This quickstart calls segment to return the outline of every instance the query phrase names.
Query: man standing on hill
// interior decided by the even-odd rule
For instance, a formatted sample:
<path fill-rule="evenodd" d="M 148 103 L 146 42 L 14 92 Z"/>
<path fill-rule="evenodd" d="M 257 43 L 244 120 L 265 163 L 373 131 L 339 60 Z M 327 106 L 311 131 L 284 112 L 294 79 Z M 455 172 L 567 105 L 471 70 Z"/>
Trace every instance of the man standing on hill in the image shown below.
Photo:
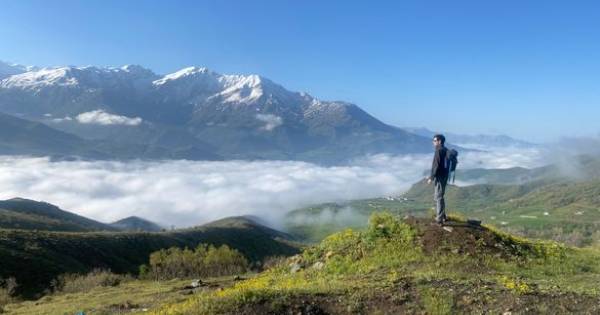
<path fill-rule="evenodd" d="M 436 203 L 436 220 L 439 225 L 442 225 L 447 219 L 445 211 L 445 204 L 444 195 L 448 177 L 448 169 L 446 165 L 446 160 L 447 150 L 445 146 L 445 137 L 441 134 L 437 134 L 433 136 L 433 144 L 435 151 L 430 175 L 427 180 L 427 184 L 434 183 L 434 199 Z"/>

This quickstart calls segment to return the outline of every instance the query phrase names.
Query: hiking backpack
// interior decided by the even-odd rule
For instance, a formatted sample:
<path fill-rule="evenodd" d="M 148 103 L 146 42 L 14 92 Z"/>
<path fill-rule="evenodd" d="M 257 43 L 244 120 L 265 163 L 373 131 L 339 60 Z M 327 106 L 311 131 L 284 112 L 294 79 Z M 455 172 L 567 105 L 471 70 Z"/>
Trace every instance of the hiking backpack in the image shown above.
<path fill-rule="evenodd" d="M 458 162 L 458 152 L 454 149 L 448 149 L 446 155 L 445 164 L 446 162 L 446 167 L 448 170 L 448 178 L 449 180 L 452 175 L 452 183 L 454 183 L 455 177 L 455 173 Z"/>

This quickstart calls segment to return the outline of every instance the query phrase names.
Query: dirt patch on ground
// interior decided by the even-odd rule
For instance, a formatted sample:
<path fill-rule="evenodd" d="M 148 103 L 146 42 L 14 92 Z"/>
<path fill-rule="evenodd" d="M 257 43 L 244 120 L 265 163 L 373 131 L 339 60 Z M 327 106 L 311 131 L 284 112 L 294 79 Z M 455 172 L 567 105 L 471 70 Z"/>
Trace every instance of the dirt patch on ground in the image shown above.
<path fill-rule="evenodd" d="M 408 217 L 404 221 L 416 229 L 420 243 L 426 254 L 443 253 L 465 254 L 475 257 L 483 257 L 483 255 L 490 255 L 506 259 L 522 256 L 530 250 L 527 245 L 516 243 L 510 239 L 504 238 L 482 226 L 465 222 L 449 221 L 443 227 L 438 225 L 434 220 L 424 218 Z"/>
<path fill-rule="evenodd" d="M 414 304 L 416 291 L 414 286 L 410 285 L 403 281 L 401 281 L 393 286 L 383 289 L 359 290 L 345 294 L 303 294 L 278 298 L 276 297 L 256 303 L 244 305 L 241 309 L 231 314 L 242 315 L 267 314 L 272 315 L 322 315 L 345 314 L 413 314 L 417 309 Z"/>
<path fill-rule="evenodd" d="M 429 314 L 432 310 L 432 300 L 426 295 L 433 290 L 444 297 L 451 313 L 486 314 L 600 314 L 600 297 L 571 293 L 540 293 L 518 294 L 504 288 L 493 282 L 479 281 L 468 283 L 456 283 L 449 280 L 435 280 L 416 283 L 404 280 L 397 284 L 386 288 L 362 290 L 342 295 L 326 294 L 304 295 L 289 296 L 281 299 L 275 298 L 245 305 L 240 309 L 231 314 L 241 315 L 260 314 L 283 315 L 322 315 L 345 314 Z"/>

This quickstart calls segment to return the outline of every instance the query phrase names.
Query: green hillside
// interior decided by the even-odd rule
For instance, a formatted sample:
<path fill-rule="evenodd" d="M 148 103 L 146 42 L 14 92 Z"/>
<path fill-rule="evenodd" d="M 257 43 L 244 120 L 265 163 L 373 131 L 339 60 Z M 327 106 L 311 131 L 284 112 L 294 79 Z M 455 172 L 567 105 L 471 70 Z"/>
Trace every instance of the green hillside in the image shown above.
<path fill-rule="evenodd" d="M 61 209 L 49 203 L 41 202 L 20 198 L 14 198 L 9 200 L 0 201 L 0 228 L 9 229 L 43 230 L 52 231 L 69 231 L 73 232 L 94 231 L 116 231 L 120 229 L 103 223 L 89 219 Z"/>
<path fill-rule="evenodd" d="M 482 184 L 492 184 L 513 185 L 542 180 L 588 180 L 600 178 L 600 159 L 593 156 L 585 155 L 580 155 L 571 157 L 567 156 L 562 157 L 565 161 L 558 163 L 530 169 L 521 167 L 517 167 L 502 169 L 485 169 L 479 168 L 462 170 L 458 168 L 456 176 L 457 180 Z M 556 156 L 551 159 L 552 161 L 560 156 Z"/>
<path fill-rule="evenodd" d="M 259 274 L 248 274 L 238 278 L 227 277 L 202 279 L 203 285 L 195 289 L 189 287 L 190 280 L 181 279 L 162 281 L 132 280 L 108 287 L 99 287 L 90 291 L 75 293 L 58 293 L 45 296 L 36 301 L 13 302 L 4 307 L 10 314 L 70 314 L 81 311 L 91 314 L 242 314 L 504 314 L 508 312 L 515 314 L 595 314 L 600 312 L 600 291 L 597 284 L 600 280 L 600 249 L 568 247 L 554 242 L 528 240 L 504 233 L 487 226 L 474 225 L 454 217 L 449 224 L 449 230 L 439 227 L 429 219 L 410 217 L 403 219 L 389 213 L 378 213 L 371 216 L 364 231 L 345 230 L 329 236 L 317 245 L 307 248 L 297 255 L 281 260 L 269 269 Z"/>
<path fill-rule="evenodd" d="M 502 314 L 508 312 L 515 314 L 561 314 L 582 313 L 591 314 L 600 312 L 600 293 L 597 284 L 600 280 L 600 251 L 593 249 L 576 249 L 550 242 L 530 241 L 499 232 L 486 226 L 469 225 L 463 221 L 455 220 L 450 223 L 453 230 L 448 231 L 434 224 L 432 220 L 411 218 L 402 221 L 388 213 L 373 215 L 365 231 L 346 230 L 327 237 L 322 242 L 254 277 L 225 289 L 200 291 L 186 301 L 167 305 L 153 312 L 157 314 L 443 314 Z"/>
<path fill-rule="evenodd" d="M 37 300 L 14 301 L 4 307 L 4 313 L 13 315 L 72 315 L 83 311 L 87 314 L 94 315 L 135 314 L 149 314 L 145 310 L 158 308 L 167 303 L 181 302 L 189 298 L 194 290 L 187 288 L 191 284 L 191 279 L 175 279 L 166 281 L 144 280 L 136 279 L 121 283 L 115 286 L 101 286 L 86 292 L 49 294 Z M 213 289 L 230 287 L 234 282 L 234 277 L 221 277 L 219 278 L 201 279 L 205 284 Z"/>
<path fill-rule="evenodd" d="M 299 254 L 279 261 L 263 273 L 229 277 L 202 279 L 203 285 L 197 288 L 189 288 L 191 280 L 179 279 L 162 281 L 132 280 L 108 287 L 98 287 L 86 292 L 49 294 L 36 301 L 16 301 L 4 306 L 10 314 L 69 314 L 84 311 L 88 314 L 241 314 L 494 314 L 574 314 L 595 314 L 600 312 L 600 291 L 597 284 L 600 280 L 600 249 L 568 247 L 554 242 L 528 240 L 504 233 L 486 225 L 474 225 L 455 217 L 451 218 L 447 229 L 438 226 L 430 219 L 410 217 L 403 219 L 389 213 L 378 213 L 371 216 L 365 230 L 357 231 L 348 229 L 329 236 L 320 243 L 305 249 Z"/>
<path fill-rule="evenodd" d="M 292 240 L 295 238 L 291 235 L 271 228 L 265 225 L 267 224 L 259 218 L 254 216 L 234 216 L 213 221 L 209 223 L 202 225 L 202 227 L 207 228 L 219 228 L 242 229 L 250 229 L 259 231 L 263 233 L 279 239 L 286 240 Z"/>
<path fill-rule="evenodd" d="M 154 232 L 158 232 L 164 229 L 161 226 L 151 221 L 135 216 L 131 216 L 114 222 L 109 224 L 111 226 L 117 229 L 125 231 L 137 231 Z"/>
<path fill-rule="evenodd" d="M 107 268 L 117 273 L 137 273 L 140 265 L 148 262 L 149 254 L 160 249 L 176 246 L 195 248 L 200 242 L 217 245 L 226 244 L 232 248 L 237 249 L 252 262 L 258 262 L 271 256 L 291 255 L 298 252 L 298 246 L 281 237 L 282 233 L 276 233 L 247 219 L 237 218 L 236 221 L 244 221 L 235 226 L 223 226 L 216 224 L 187 229 L 156 233 L 140 232 L 59 232 L 0 229 L 0 280 L 13 276 L 20 285 L 18 293 L 30 297 L 38 294 L 48 287 L 51 280 L 60 274 L 77 272 L 84 273 L 96 268 Z"/>
<path fill-rule="evenodd" d="M 572 171 L 579 176 L 557 177 L 561 167 L 555 165 L 529 170 L 520 168 L 503 170 L 469 170 L 464 172 L 481 181 L 489 181 L 494 183 L 463 186 L 448 185 L 445 198 L 448 212 L 477 218 L 511 233 L 529 237 L 555 240 L 578 246 L 585 246 L 600 242 L 600 178 L 600 160 L 581 156 L 576 159 L 578 168 L 589 169 L 587 177 L 580 177 L 578 172 Z M 327 203 L 293 211 L 286 217 L 286 230 L 297 237 L 309 242 L 318 241 L 329 234 L 347 227 L 365 228 L 364 220 L 374 211 L 386 210 L 402 215 L 429 216 L 433 215 L 433 187 L 422 181 L 415 184 L 404 194 L 394 197 L 357 200 L 337 204 Z M 521 184 L 507 184 L 508 178 L 523 172 L 527 173 L 527 180 L 520 179 Z M 306 218 L 311 216 L 322 218 L 313 222 L 307 222 Z"/>

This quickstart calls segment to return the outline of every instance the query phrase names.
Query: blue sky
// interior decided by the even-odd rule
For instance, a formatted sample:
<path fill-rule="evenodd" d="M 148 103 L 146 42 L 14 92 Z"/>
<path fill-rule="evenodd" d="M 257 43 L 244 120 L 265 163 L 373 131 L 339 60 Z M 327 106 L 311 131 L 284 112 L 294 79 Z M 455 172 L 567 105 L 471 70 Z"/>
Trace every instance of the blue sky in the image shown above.
<path fill-rule="evenodd" d="M 534 141 L 548 141 L 563 136 L 597 136 L 600 131 L 600 3 L 591 1 L 339 1 L 7 1 L 0 2 L 0 60 L 30 65 L 107 65 L 140 64 L 161 73 L 168 73 L 189 65 L 206 66 L 220 73 L 258 73 L 292 90 L 305 91 L 321 99 L 350 101 L 357 104 L 379 119 L 398 126 L 424 126 L 433 129 L 465 133 L 501 133 Z"/>

